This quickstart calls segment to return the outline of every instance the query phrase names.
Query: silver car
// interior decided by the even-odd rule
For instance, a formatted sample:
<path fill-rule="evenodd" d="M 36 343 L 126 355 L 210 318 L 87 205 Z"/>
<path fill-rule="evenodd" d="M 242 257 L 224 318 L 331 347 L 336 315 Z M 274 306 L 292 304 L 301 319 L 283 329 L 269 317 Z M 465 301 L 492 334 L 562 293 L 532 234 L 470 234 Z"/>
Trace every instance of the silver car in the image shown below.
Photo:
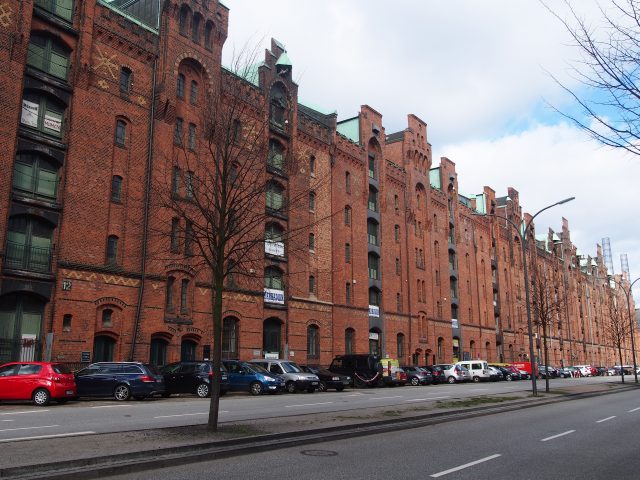
<path fill-rule="evenodd" d="M 448 383 L 452 384 L 460 382 L 468 382 L 472 380 L 472 376 L 468 369 L 460 365 L 448 364 L 439 364 L 438 367 L 442 368 L 444 377 Z"/>
<path fill-rule="evenodd" d="M 285 381 L 286 389 L 289 393 L 305 390 L 310 393 L 312 393 L 319 388 L 320 381 L 318 376 L 314 374 L 305 372 L 294 362 L 282 359 L 253 359 L 247 363 L 256 364 L 261 366 L 271 373 L 277 375 Z"/>

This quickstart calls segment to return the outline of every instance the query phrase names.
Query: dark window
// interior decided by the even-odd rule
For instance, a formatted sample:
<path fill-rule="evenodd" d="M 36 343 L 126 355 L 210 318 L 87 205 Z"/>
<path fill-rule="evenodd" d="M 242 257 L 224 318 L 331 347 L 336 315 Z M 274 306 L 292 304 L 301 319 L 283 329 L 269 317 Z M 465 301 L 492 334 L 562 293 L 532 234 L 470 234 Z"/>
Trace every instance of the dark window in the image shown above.
<path fill-rule="evenodd" d="M 274 182 L 270 182 L 267 187 L 266 196 L 266 207 L 270 210 L 278 212 L 283 208 L 284 204 L 284 188 L 280 185 Z"/>
<path fill-rule="evenodd" d="M 403 358 L 405 354 L 404 350 L 405 350 L 404 346 L 405 342 L 405 338 L 404 334 L 398 332 L 397 337 L 397 355 L 399 359 Z"/>
<path fill-rule="evenodd" d="M 178 117 L 179 118 L 176 118 L 174 134 L 174 143 L 177 145 L 182 145 L 183 137 L 183 119 Z"/>
<path fill-rule="evenodd" d="M 287 122 L 287 115 L 288 103 L 287 94 L 282 85 L 283 84 L 277 83 L 272 87 L 270 94 L 270 122 L 276 126 L 284 129 Z"/>
<path fill-rule="evenodd" d="M 36 0 L 35 4 L 51 13 L 68 21 L 71 21 L 73 12 L 73 0 Z"/>
<path fill-rule="evenodd" d="M 189 280 L 187 279 L 182 279 L 181 284 L 181 295 L 180 302 L 181 300 L 180 310 L 182 314 L 184 314 L 188 313 L 188 294 Z"/>
<path fill-rule="evenodd" d="M 118 237 L 113 235 L 108 237 L 107 248 L 107 264 L 117 264 Z"/>
<path fill-rule="evenodd" d="M 398 312 L 402 312 L 402 298 L 400 293 L 397 293 L 396 296 L 396 308 Z"/>
<path fill-rule="evenodd" d="M 171 276 L 167 277 L 166 290 L 166 296 L 165 305 L 167 310 L 173 310 L 174 304 L 174 295 L 173 291 L 175 283 L 175 278 Z"/>
<path fill-rule="evenodd" d="M 348 281 L 345 285 L 345 303 L 347 304 L 351 304 L 352 298 L 352 292 L 351 283 L 349 282 Z"/>
<path fill-rule="evenodd" d="M 180 192 L 180 183 L 181 171 L 179 167 L 175 166 L 173 169 L 172 184 L 172 192 L 174 196 L 179 196 Z"/>
<path fill-rule="evenodd" d="M 112 323 L 112 319 L 113 311 L 110 309 L 106 309 L 102 311 L 102 327 L 106 328 L 110 328 L 114 325 Z"/>
<path fill-rule="evenodd" d="M 375 155 L 373 154 L 369 154 L 368 161 L 368 176 L 373 179 L 377 178 L 376 166 L 376 162 Z"/>
<path fill-rule="evenodd" d="M 21 153 L 16 158 L 14 167 L 13 186 L 14 190 L 18 191 L 22 194 L 49 199 L 55 199 L 57 195 L 58 171 L 58 166 L 45 157 L 39 154 Z"/>
<path fill-rule="evenodd" d="M 32 33 L 30 40 L 28 50 L 27 64 L 31 66 L 63 80 L 67 80 L 69 69 L 69 60 L 70 54 L 68 49 L 54 40 L 50 37 Z"/>
<path fill-rule="evenodd" d="M 268 288 L 278 290 L 283 290 L 284 288 L 282 274 L 280 270 L 274 267 L 269 267 L 265 269 L 265 288 Z"/>
<path fill-rule="evenodd" d="M 222 346 L 222 357 L 226 359 L 237 359 L 238 357 L 239 324 L 238 320 L 232 317 L 228 317 L 223 319 Z"/>
<path fill-rule="evenodd" d="M 178 74 L 177 80 L 176 93 L 177 97 L 180 99 L 184 99 L 185 83 L 185 76 L 182 74 Z"/>
<path fill-rule="evenodd" d="M 351 193 L 351 174 L 348 172 L 346 172 L 345 175 L 345 189 L 346 193 Z"/>
<path fill-rule="evenodd" d="M 62 328 L 64 332 L 70 332 L 72 327 L 72 315 L 66 313 L 63 317 L 63 326 Z"/>
<path fill-rule="evenodd" d="M 179 232 L 180 220 L 177 218 L 173 218 L 172 221 L 171 227 L 170 248 L 172 252 L 176 252 L 179 247 Z"/>
<path fill-rule="evenodd" d="M 7 244 L 5 254 L 5 268 L 20 269 L 41 272 L 49 272 L 51 267 L 51 245 L 53 230 L 51 226 L 35 217 L 23 216 L 10 217 L 7 232 Z"/>
<path fill-rule="evenodd" d="M 192 123 L 189 124 L 188 144 L 188 148 L 191 150 L 195 150 L 196 146 L 196 125 Z"/>
<path fill-rule="evenodd" d="M 115 340 L 109 337 L 105 336 L 96 336 L 94 340 L 93 355 L 93 362 L 112 362 L 114 357 Z"/>
<path fill-rule="evenodd" d="M 368 209 L 373 212 L 377 212 L 378 210 L 378 193 L 375 189 L 371 188 L 369 189 L 368 202 Z"/>
<path fill-rule="evenodd" d="M 187 36 L 188 27 L 190 15 L 190 9 L 185 5 L 183 5 L 180 10 L 179 25 L 179 30 L 181 35 Z"/>
<path fill-rule="evenodd" d="M 119 176 L 115 175 L 112 177 L 111 194 L 111 202 L 121 202 L 122 179 L 123 178 Z"/>
<path fill-rule="evenodd" d="M 187 220 L 185 228 L 185 256 L 189 256 L 193 255 L 193 240 L 194 238 L 193 225 L 191 221 Z"/>
<path fill-rule="evenodd" d="M 307 357 L 310 358 L 316 358 L 316 359 L 320 357 L 320 341 L 319 328 L 315 325 L 310 325 L 307 330 Z"/>
<path fill-rule="evenodd" d="M 375 280 L 379 279 L 379 257 L 373 253 L 369 253 L 368 258 L 368 272 L 369 278 Z"/>
<path fill-rule="evenodd" d="M 353 354 L 355 350 L 354 348 L 355 336 L 355 330 L 351 328 L 347 328 L 345 331 L 345 354 Z"/>
<path fill-rule="evenodd" d="M 308 282 L 309 292 L 310 294 L 314 294 L 316 291 L 315 277 L 313 276 L 309 276 Z"/>
<path fill-rule="evenodd" d="M 124 66 L 120 72 L 120 91 L 123 93 L 129 93 L 131 84 L 132 71 Z"/>
<path fill-rule="evenodd" d="M 213 42 L 213 34 L 214 26 L 212 22 L 210 21 L 209 20 L 206 24 L 205 29 L 205 47 L 209 50 L 213 49 L 212 48 Z"/>
<path fill-rule="evenodd" d="M 198 83 L 194 80 L 191 81 L 190 90 L 190 103 L 194 105 L 198 104 Z"/>
<path fill-rule="evenodd" d="M 24 96 L 22 106 L 21 123 L 26 126 L 34 128 L 46 134 L 58 137 L 62 137 L 64 124 L 63 120 L 64 114 L 64 108 L 62 104 L 54 99 L 45 95 L 37 93 L 27 92 Z"/>
<path fill-rule="evenodd" d="M 242 124 L 240 120 L 238 119 L 234 119 L 233 122 L 233 138 L 234 142 L 236 142 L 242 139 Z"/>
<path fill-rule="evenodd" d="M 394 228 L 394 238 L 397 243 L 400 241 L 400 227 L 399 225 L 395 225 Z"/>
<path fill-rule="evenodd" d="M 348 243 L 346 243 L 345 246 L 345 261 L 346 263 L 350 263 L 351 261 L 351 245 Z"/>
<path fill-rule="evenodd" d="M 316 168 L 316 161 L 315 156 L 311 155 L 309 159 L 309 169 L 310 175 L 315 176 Z"/>
<path fill-rule="evenodd" d="M 193 340 L 184 339 L 181 343 L 181 361 L 186 362 L 191 361 L 195 361 L 196 357 L 196 349 L 197 345 Z"/>
<path fill-rule="evenodd" d="M 194 174 L 193 172 L 189 171 L 185 173 L 185 190 L 186 198 L 193 198 L 194 194 L 193 184 Z"/>
<path fill-rule="evenodd" d="M 351 223 L 351 207 L 347 206 L 345 206 L 344 211 L 344 224 L 346 225 L 350 225 Z"/>
<path fill-rule="evenodd" d="M 280 353 L 281 337 L 281 322 L 276 319 L 266 319 L 263 324 L 263 350 L 267 353 Z"/>
<path fill-rule="evenodd" d="M 315 249 L 315 235 L 312 233 L 310 233 L 309 236 L 309 250 L 314 251 Z"/>
<path fill-rule="evenodd" d="M 166 340 L 159 338 L 152 338 L 150 345 L 150 354 L 149 361 L 152 365 L 161 366 L 166 364 L 168 342 Z"/>
<path fill-rule="evenodd" d="M 380 305 L 380 293 L 377 289 L 373 288 L 369 288 L 369 305 L 378 306 Z"/>
<path fill-rule="evenodd" d="M 202 17 L 198 14 L 197 14 L 193 16 L 192 23 L 192 41 L 199 43 L 200 39 L 200 29 L 201 19 Z"/>
<path fill-rule="evenodd" d="M 401 266 L 400 259 L 398 258 L 395 259 L 395 264 L 396 274 L 399 275 L 401 274 Z"/>
<path fill-rule="evenodd" d="M 315 206 L 316 196 L 314 192 L 310 192 L 309 195 L 309 210 L 311 211 L 315 211 Z"/>
<path fill-rule="evenodd" d="M 267 166 L 279 172 L 282 172 L 284 167 L 284 151 L 282 146 L 278 141 L 271 140 L 269 147 L 269 153 L 267 159 Z"/>
<path fill-rule="evenodd" d="M 124 147 L 126 140 L 126 123 L 122 120 L 117 120 L 116 124 L 115 141 L 116 145 Z"/>
<path fill-rule="evenodd" d="M 375 221 L 371 220 L 367 220 L 367 225 L 368 243 L 375 246 L 379 245 L 378 240 L 378 229 L 379 231 L 378 225 Z"/>

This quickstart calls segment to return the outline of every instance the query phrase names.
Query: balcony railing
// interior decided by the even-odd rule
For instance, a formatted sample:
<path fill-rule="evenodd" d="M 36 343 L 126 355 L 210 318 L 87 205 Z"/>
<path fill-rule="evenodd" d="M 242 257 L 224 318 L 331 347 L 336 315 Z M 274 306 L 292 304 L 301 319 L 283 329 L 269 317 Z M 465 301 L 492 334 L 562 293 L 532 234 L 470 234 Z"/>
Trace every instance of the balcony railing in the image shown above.
<path fill-rule="evenodd" d="M 43 247 L 29 246 L 24 244 L 12 242 L 7 242 L 4 268 L 24 270 L 47 273 L 51 272 L 51 265 L 52 249 L 49 247 Z"/>

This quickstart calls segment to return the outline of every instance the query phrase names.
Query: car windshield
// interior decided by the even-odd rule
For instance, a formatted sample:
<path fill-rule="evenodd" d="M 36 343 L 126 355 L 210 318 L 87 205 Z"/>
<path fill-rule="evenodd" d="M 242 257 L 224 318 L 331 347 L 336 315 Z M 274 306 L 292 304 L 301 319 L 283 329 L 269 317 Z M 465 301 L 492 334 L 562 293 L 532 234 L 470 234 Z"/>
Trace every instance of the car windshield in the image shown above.
<path fill-rule="evenodd" d="M 301 373 L 302 371 L 295 363 L 289 362 L 283 362 L 281 365 L 285 373 Z"/>
<path fill-rule="evenodd" d="M 449 364 L 448 364 L 445 364 L 441 365 L 441 367 L 443 370 L 448 370 L 452 368 L 454 366 Z"/>
<path fill-rule="evenodd" d="M 144 365 L 151 374 L 155 375 L 159 375 L 160 373 L 158 369 L 155 365 L 149 364 L 144 364 Z"/>

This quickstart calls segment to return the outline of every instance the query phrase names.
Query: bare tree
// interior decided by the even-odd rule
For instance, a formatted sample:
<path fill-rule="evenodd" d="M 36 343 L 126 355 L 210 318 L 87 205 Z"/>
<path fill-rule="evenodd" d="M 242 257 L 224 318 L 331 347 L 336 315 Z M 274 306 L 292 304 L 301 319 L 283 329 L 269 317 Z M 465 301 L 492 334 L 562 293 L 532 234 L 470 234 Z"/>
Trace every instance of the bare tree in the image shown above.
<path fill-rule="evenodd" d="M 613 0 L 600 8 L 602 24 L 598 28 L 594 28 L 565 0 L 569 13 L 568 18 L 564 18 L 545 4 L 546 8 L 562 22 L 580 53 L 580 57 L 574 64 L 572 70 L 573 76 L 586 89 L 585 93 L 569 87 L 552 75 L 555 81 L 572 96 L 579 108 L 579 114 L 568 113 L 555 109 L 561 114 L 602 144 L 626 150 L 635 155 L 640 155 L 640 71 L 638 67 L 640 59 L 640 0 Z"/>
<path fill-rule="evenodd" d="M 154 233 L 159 239 L 159 251 L 151 255 L 157 259 L 172 259 L 165 252 L 184 252 L 188 264 L 202 285 L 210 289 L 213 348 L 211 359 L 214 373 L 210 387 L 211 393 L 208 423 L 209 430 L 217 431 L 218 426 L 220 371 L 222 359 L 222 331 L 223 293 L 230 289 L 242 289 L 255 292 L 262 291 L 265 268 L 265 245 L 284 251 L 285 243 L 289 256 L 297 250 L 308 250 L 305 234 L 311 226 L 309 212 L 309 183 L 292 181 L 304 169 L 300 162 L 308 161 L 291 150 L 277 150 L 270 141 L 270 123 L 268 101 L 249 80 L 257 75 L 255 53 L 245 51 L 236 58 L 231 68 L 222 70 L 220 78 L 214 79 L 207 93 L 197 129 L 190 124 L 183 137 L 176 127 L 174 157 L 165 159 L 165 169 L 159 168 L 153 182 L 154 205 L 156 213 Z M 297 223 L 295 229 L 268 232 L 265 228 L 273 219 L 287 216 L 306 219 Z M 320 191 L 323 178 L 314 178 L 312 187 Z M 285 114 L 291 116 L 292 106 L 288 105 Z M 313 223 L 324 221 L 314 216 Z"/>
<path fill-rule="evenodd" d="M 560 296 L 558 286 L 558 279 L 554 277 L 552 269 L 543 263 L 540 263 L 534 267 L 530 287 L 532 312 L 534 316 L 534 324 L 538 327 L 542 329 L 543 351 L 545 368 L 549 367 L 548 356 L 548 352 L 547 335 L 556 321 L 559 322 L 559 316 L 567 300 Z M 546 392 L 549 392 L 549 376 L 547 371 L 545 375 L 545 382 Z"/>
<path fill-rule="evenodd" d="M 617 350 L 620 363 L 622 383 L 625 383 L 624 374 L 624 366 L 622 354 L 622 350 L 625 339 L 630 332 L 631 325 L 627 316 L 627 307 L 626 300 L 619 296 L 614 288 L 609 288 L 609 292 L 607 302 L 608 312 L 608 316 L 603 323 L 605 337 Z"/>

